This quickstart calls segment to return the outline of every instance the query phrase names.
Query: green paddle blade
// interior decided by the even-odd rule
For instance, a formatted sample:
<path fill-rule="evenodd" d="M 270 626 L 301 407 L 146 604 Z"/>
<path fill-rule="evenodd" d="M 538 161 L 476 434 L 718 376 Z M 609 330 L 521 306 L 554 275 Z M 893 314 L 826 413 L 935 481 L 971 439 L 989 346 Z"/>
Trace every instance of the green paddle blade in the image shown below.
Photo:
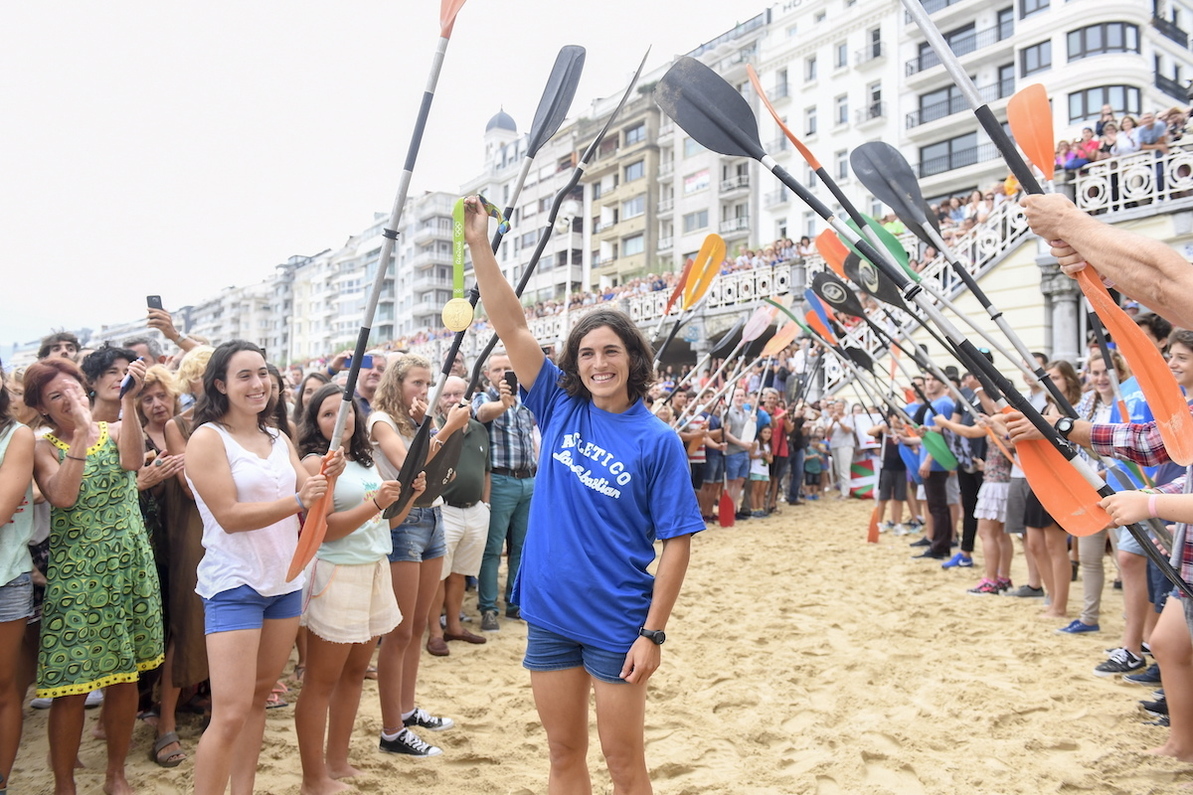
<path fill-rule="evenodd" d="M 958 463 L 948 446 L 947 442 L 939 431 L 926 428 L 921 440 L 933 459 L 947 470 L 956 470 Z"/>
<path fill-rule="evenodd" d="M 881 244 L 886 249 L 912 280 L 918 283 L 921 279 L 920 275 L 910 267 L 909 255 L 897 238 L 886 229 L 876 220 L 868 215 L 862 214 L 863 219 Z M 860 227 L 851 219 L 845 222 L 859 234 L 864 234 Z M 849 248 L 860 255 L 849 241 L 844 241 Z"/>

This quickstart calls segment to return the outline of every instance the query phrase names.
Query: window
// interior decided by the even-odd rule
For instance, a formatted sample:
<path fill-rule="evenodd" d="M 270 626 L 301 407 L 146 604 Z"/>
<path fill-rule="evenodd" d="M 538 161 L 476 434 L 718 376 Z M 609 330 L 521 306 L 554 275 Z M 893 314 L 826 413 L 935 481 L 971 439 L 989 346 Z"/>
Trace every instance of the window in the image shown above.
<path fill-rule="evenodd" d="M 840 150 L 835 153 L 836 175 L 836 180 L 846 180 L 849 176 L 849 171 L 848 150 Z"/>
<path fill-rule="evenodd" d="M 977 162 L 977 133 L 973 132 L 920 148 L 920 156 L 919 177 L 925 177 L 973 164 Z"/>
<path fill-rule="evenodd" d="M 1140 90 L 1136 87 L 1121 85 L 1106 85 L 1069 94 L 1069 123 L 1077 122 L 1098 117 L 1102 104 L 1109 104 L 1117 114 L 1128 114 L 1137 115 L 1141 112 Z"/>
<path fill-rule="evenodd" d="M 622 203 L 621 208 L 621 217 L 623 220 L 639 216 L 644 214 L 645 206 L 645 194 L 627 200 Z"/>
<path fill-rule="evenodd" d="M 948 32 L 944 37 L 952 50 L 958 57 L 974 51 L 976 47 L 975 24 L 971 23 Z M 939 64 L 939 59 L 929 43 L 921 42 L 918 48 L 918 70 L 922 71 Z"/>
<path fill-rule="evenodd" d="M 1120 22 L 1109 22 L 1090 26 L 1069 32 L 1067 37 L 1069 62 L 1094 55 L 1111 53 L 1140 52 L 1138 26 Z"/>
<path fill-rule="evenodd" d="M 836 125 L 843 125 L 848 124 L 848 95 L 840 95 L 835 98 L 835 121 Z"/>
<path fill-rule="evenodd" d="M 826 12 L 822 11 L 816 14 L 814 18 L 814 23 L 820 23 L 824 21 L 826 17 Z"/>
<path fill-rule="evenodd" d="M 689 137 L 684 139 L 684 157 L 691 157 L 703 151 L 703 147 L 692 138 Z"/>
<path fill-rule="evenodd" d="M 804 72 L 804 77 L 807 82 L 815 81 L 817 78 L 817 59 L 815 55 L 811 55 L 805 59 Z"/>
<path fill-rule="evenodd" d="M 539 212 L 545 212 L 549 210 L 553 202 L 553 197 L 548 196 L 539 199 L 538 204 L 538 208 Z"/>
<path fill-rule="evenodd" d="M 1007 97 L 1014 93 L 1014 84 L 1015 68 L 1013 63 L 1003 65 L 998 68 L 998 89 L 997 98 Z"/>
<path fill-rule="evenodd" d="M 685 233 L 690 233 L 708 227 L 708 211 L 706 209 L 696 212 L 683 215 L 683 228 Z"/>
<path fill-rule="evenodd" d="M 805 109 L 805 134 L 809 137 L 817 134 L 817 109 L 815 105 Z"/>
<path fill-rule="evenodd" d="M 640 233 L 623 239 L 622 244 L 622 255 L 627 257 L 642 253 L 644 250 L 644 235 Z"/>
<path fill-rule="evenodd" d="M 1013 32 L 1014 9 L 1009 7 L 999 11 L 997 17 L 998 21 L 997 26 L 998 33 L 997 40 L 1002 41 L 1012 36 Z"/>
<path fill-rule="evenodd" d="M 804 227 L 804 234 L 811 238 L 815 238 L 818 233 L 817 227 L 820 219 L 815 213 L 810 211 L 804 213 L 803 217 Z"/>
<path fill-rule="evenodd" d="M 835 46 L 835 58 L 834 63 L 836 69 L 844 68 L 848 66 L 848 59 L 847 42 L 842 41 Z"/>
<path fill-rule="evenodd" d="M 689 195 L 708 188 L 710 184 L 710 174 L 709 169 L 704 169 L 688 175 L 684 178 L 684 194 Z"/>
<path fill-rule="evenodd" d="M 883 117 L 882 96 L 881 82 L 876 82 L 867 87 L 867 91 L 869 99 L 865 115 L 865 119 L 871 119 Z"/>
<path fill-rule="evenodd" d="M 1051 39 L 1047 39 L 1039 43 L 1025 48 L 1020 52 L 1020 69 L 1022 78 L 1051 68 Z"/>
<path fill-rule="evenodd" d="M 1049 0 L 1020 0 L 1020 19 L 1025 18 L 1037 12 L 1045 10 L 1049 7 Z"/>
<path fill-rule="evenodd" d="M 644 161 L 640 160 L 625 166 L 625 182 L 627 183 L 645 177 Z"/>
<path fill-rule="evenodd" d="M 627 146 L 642 142 L 645 138 L 645 121 L 625 130 L 625 145 Z"/>
<path fill-rule="evenodd" d="M 521 212 L 523 218 L 527 217 L 532 216 L 538 212 L 537 204 L 533 202 L 524 207 Z"/>
<path fill-rule="evenodd" d="M 865 52 L 865 56 L 870 59 L 882 56 L 881 33 L 881 28 L 876 27 L 870 30 L 867 37 L 868 45 Z"/>

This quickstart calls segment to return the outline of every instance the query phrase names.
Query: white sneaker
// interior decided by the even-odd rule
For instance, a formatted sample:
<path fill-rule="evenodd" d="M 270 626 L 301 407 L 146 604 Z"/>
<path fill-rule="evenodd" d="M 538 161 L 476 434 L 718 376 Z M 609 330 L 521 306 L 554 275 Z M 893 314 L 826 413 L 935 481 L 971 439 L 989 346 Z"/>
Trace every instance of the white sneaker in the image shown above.
<path fill-rule="evenodd" d="M 88 693 L 84 703 L 85 708 L 92 708 L 102 705 L 104 701 L 104 691 L 101 689 L 97 689 Z"/>
<path fill-rule="evenodd" d="M 892 531 L 895 536 L 903 536 L 909 534 L 911 531 L 906 528 L 902 523 L 894 524 Z"/>
<path fill-rule="evenodd" d="M 48 709 L 52 706 L 53 699 L 49 698 L 39 697 L 31 700 L 29 706 L 32 708 L 41 710 Z"/>

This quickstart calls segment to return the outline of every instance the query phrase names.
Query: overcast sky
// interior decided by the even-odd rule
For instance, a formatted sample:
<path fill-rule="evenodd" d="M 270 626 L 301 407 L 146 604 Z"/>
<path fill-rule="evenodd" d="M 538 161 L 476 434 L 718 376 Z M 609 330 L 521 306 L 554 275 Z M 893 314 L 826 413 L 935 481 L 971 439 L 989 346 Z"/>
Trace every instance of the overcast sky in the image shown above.
<path fill-rule="evenodd" d="M 0 252 L 4 284 L 0 325 L 0 350 L 56 329 L 129 321 L 143 315 L 145 294 L 161 294 L 168 310 L 210 297 L 222 287 L 257 282 L 292 254 L 311 254 L 342 243 L 392 203 L 439 30 L 439 0 L 161 3 L 121 1 L 49 3 L 0 0 Z M 457 18 L 411 189 L 453 190 L 482 169 L 482 138 L 485 122 L 503 105 L 525 133 L 559 47 L 574 43 L 587 48 L 586 65 L 571 116 L 586 113 L 592 98 L 619 93 L 649 45 L 648 71 L 766 9 L 767 0 L 607 0 L 591 4 L 558 0 L 468 0 Z"/>

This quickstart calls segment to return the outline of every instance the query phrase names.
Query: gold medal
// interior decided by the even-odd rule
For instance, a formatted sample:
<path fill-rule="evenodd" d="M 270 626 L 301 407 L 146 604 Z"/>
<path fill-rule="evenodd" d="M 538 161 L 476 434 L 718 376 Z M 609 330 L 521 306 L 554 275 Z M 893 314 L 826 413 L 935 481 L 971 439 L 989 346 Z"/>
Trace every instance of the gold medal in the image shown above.
<path fill-rule="evenodd" d="M 474 312 L 473 307 L 466 298 L 453 298 L 444 305 L 441 315 L 445 327 L 452 332 L 461 332 L 467 329 L 473 320 Z"/>

